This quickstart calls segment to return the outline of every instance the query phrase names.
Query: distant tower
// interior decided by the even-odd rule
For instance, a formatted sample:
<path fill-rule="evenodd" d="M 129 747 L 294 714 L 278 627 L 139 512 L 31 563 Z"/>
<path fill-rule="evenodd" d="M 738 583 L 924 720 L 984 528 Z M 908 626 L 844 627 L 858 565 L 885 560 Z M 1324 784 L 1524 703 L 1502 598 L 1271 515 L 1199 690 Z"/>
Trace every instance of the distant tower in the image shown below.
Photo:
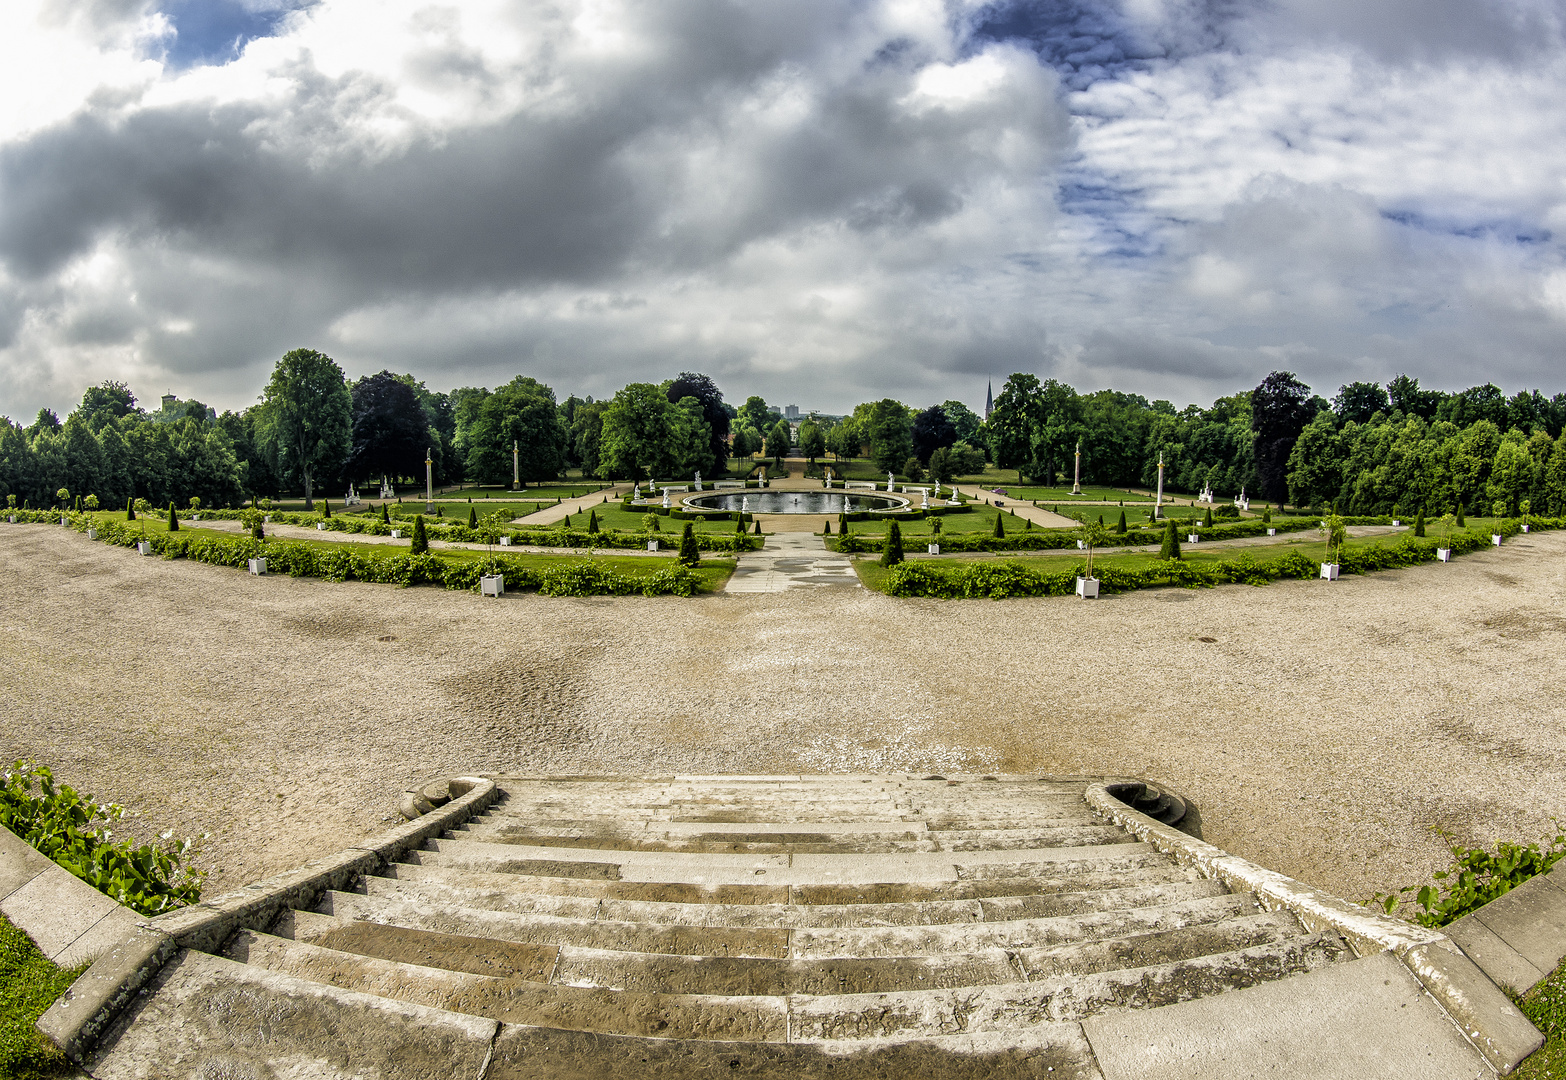
<path fill-rule="evenodd" d="M 993 409 L 993 404 L 992 381 L 987 383 L 987 390 L 984 418 L 987 423 L 991 416 Z"/>

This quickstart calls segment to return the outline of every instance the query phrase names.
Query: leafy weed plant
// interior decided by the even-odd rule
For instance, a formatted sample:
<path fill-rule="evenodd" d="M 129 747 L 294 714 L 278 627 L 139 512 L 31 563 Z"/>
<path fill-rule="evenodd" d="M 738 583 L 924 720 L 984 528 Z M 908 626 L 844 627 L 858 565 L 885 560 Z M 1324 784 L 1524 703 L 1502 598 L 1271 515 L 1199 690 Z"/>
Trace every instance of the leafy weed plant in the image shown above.
<path fill-rule="evenodd" d="M 1524 845 L 1503 841 L 1498 841 L 1493 852 L 1482 848 L 1464 848 L 1454 842 L 1449 833 L 1436 830 L 1448 843 L 1453 862 L 1447 869 L 1433 873 L 1436 885 L 1409 886 L 1387 894 L 1376 894 L 1372 899 L 1389 914 L 1395 913 L 1410 892 L 1420 909 L 1412 920 L 1431 929 L 1443 927 L 1505 894 L 1532 877 L 1545 873 L 1566 855 L 1566 834 L 1557 834 L 1545 849 L 1534 843 Z"/>

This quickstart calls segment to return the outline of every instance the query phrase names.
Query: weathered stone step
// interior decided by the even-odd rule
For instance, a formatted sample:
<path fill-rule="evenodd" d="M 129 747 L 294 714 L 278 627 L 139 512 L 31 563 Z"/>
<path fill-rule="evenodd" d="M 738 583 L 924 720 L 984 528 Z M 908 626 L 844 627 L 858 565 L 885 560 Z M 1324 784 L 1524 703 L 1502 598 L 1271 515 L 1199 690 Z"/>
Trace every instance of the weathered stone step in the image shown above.
<path fill-rule="evenodd" d="M 943 1033 L 956 1027 L 978 1034 L 1022 1031 L 1035 1025 L 1079 1020 L 1110 1009 L 1153 1008 L 1242 988 L 1315 969 L 1353 956 L 1336 935 L 1315 934 L 1283 939 L 1256 946 L 1150 966 L 1052 977 L 1033 982 L 976 987 L 959 995 L 925 990 L 818 998 L 792 1003 L 790 1037 L 797 1041 L 903 1037 Z"/>
<path fill-rule="evenodd" d="M 769 928 L 692 926 L 632 923 L 430 904 L 412 899 L 327 891 L 314 910 L 333 917 L 443 933 L 546 945 L 570 945 L 588 948 L 647 953 L 781 958 L 789 955 L 789 931 Z"/>
<path fill-rule="evenodd" d="M 1012 897 L 878 904 L 804 905 L 655 902 L 510 891 L 500 884 L 461 885 L 436 879 L 412 880 L 372 877 L 363 880 L 366 894 L 388 898 L 404 897 L 418 902 L 580 918 L 601 918 L 615 921 L 710 926 L 793 928 L 928 925 L 1047 917 L 1140 906 L 1221 894 L 1225 891 L 1217 882 L 1190 879 L 1188 872 L 1175 870 L 1124 875 L 1118 880 L 1142 882 L 1138 885 L 1095 889 L 1087 882 L 1087 891 Z"/>
<path fill-rule="evenodd" d="M 590 876 L 583 864 L 603 864 L 602 876 L 616 879 L 711 884 L 838 884 L 952 880 L 968 877 L 1024 877 L 1042 873 L 1055 874 L 1054 863 L 1107 859 L 1152 850 L 1127 833 L 1115 829 L 1112 842 L 1029 851 L 1026 860 L 1013 851 L 992 851 L 880 854 L 748 854 L 618 851 L 502 844 L 456 839 L 429 840 L 426 850 L 456 857 L 456 864 L 475 869 L 560 876 Z M 549 868 L 556 859 L 564 869 Z"/>
<path fill-rule="evenodd" d="M 669 1080 L 710 1080 L 715 1077 L 739 1077 L 745 1080 L 953 1080 L 1103 1080 L 1079 1024 L 1042 1025 L 999 1038 L 986 1035 L 948 1035 L 919 1040 L 879 1040 L 874 1043 L 814 1043 L 806 1044 L 687 1042 L 570 1032 L 506 1025 L 497 1039 L 486 1080 L 598 1080 L 603 1077 Z"/>
<path fill-rule="evenodd" d="M 788 953 L 798 959 L 834 957 L 897 957 L 976 952 L 988 949 L 1030 949 L 1100 939 L 1128 937 L 1177 930 L 1253 914 L 1257 909 L 1254 898 L 1247 894 L 1222 894 L 1179 899 L 1157 905 L 1093 911 L 1055 917 L 926 926 L 906 926 L 863 928 L 804 928 L 791 932 Z"/>
<path fill-rule="evenodd" d="M 900 882 L 841 885 L 696 885 L 685 883 L 630 882 L 600 877 L 556 877 L 469 869 L 453 857 L 436 852 L 411 852 L 407 861 L 389 865 L 383 876 L 400 881 L 431 881 L 504 893 L 684 904 L 841 906 L 986 900 L 996 904 L 1016 902 L 1020 915 L 1030 913 L 1030 898 L 1065 892 L 1110 889 L 1196 880 L 1193 872 L 1180 868 L 1165 854 L 1144 850 L 1117 857 L 1083 862 L 1063 861 L 1052 865 L 1053 874 L 1041 872 L 1027 877 L 916 883 Z"/>
<path fill-rule="evenodd" d="M 499 1026 L 495 1021 L 328 986 L 198 952 L 182 951 L 146 986 L 100 1041 L 86 1068 L 97 1080 L 204 1080 L 215 1077 L 285 1077 L 309 1080 L 331 1077 L 374 1077 L 378 1080 L 427 1080 L 431 1077 L 480 1077 Z"/>
<path fill-rule="evenodd" d="M 603 850 L 715 853 L 886 853 L 911 852 L 1010 850 L 1113 843 L 1125 840 L 1126 834 L 1116 826 L 1101 824 L 1051 824 L 1034 828 L 967 833 L 955 830 L 921 836 L 911 833 L 870 837 L 799 832 L 756 832 L 701 835 L 659 835 L 656 831 L 607 829 L 600 830 L 543 828 L 506 822 L 474 821 L 452 832 L 453 838 L 544 847 L 570 847 Z"/>
<path fill-rule="evenodd" d="M 244 930 L 225 947 L 225 956 L 272 971 L 347 990 L 514 1023 L 571 1030 L 668 1039 L 786 1042 L 788 1001 L 784 997 L 650 994 L 526 981 L 384 959 Z"/>
<path fill-rule="evenodd" d="M 924 821 L 874 821 L 858 822 L 832 821 L 804 823 L 794 819 L 761 823 L 690 822 L 661 819 L 631 820 L 622 815 L 574 815 L 563 819 L 511 814 L 501 807 L 472 817 L 471 823 L 495 825 L 525 823 L 527 827 L 557 835 L 569 835 L 572 830 L 580 830 L 585 834 L 622 833 L 630 835 L 710 837 L 759 832 L 854 837 L 886 836 L 917 838 L 925 833 L 927 826 Z M 1085 813 L 1083 820 L 1101 823 Z"/>

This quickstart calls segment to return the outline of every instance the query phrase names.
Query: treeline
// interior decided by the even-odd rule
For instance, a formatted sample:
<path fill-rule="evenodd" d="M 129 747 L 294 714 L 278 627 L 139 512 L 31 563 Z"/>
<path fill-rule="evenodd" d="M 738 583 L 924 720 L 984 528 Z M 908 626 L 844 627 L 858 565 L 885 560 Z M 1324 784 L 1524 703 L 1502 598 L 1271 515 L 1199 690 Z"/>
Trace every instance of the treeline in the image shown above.
<path fill-rule="evenodd" d="M 1063 383 L 1018 373 L 1006 380 L 987 420 L 953 399 L 918 410 L 890 398 L 858 405 L 847 417 L 810 416 L 793 426 L 759 395 L 732 406 L 709 376 L 688 372 L 664 383 L 630 383 L 608 400 L 556 396 L 553 388 L 524 375 L 500 387 L 433 391 L 411 375 L 385 371 L 350 382 L 330 356 L 300 348 L 280 359 L 257 404 L 235 414 L 165 397 L 158 410 L 142 409 L 124 383 L 91 387 L 64 421 L 43 409 L 30 427 L 0 422 L 0 494 L 37 507 L 54 505 L 61 490 L 115 507 L 137 497 L 158 505 L 199 497 L 207 507 L 234 506 L 254 496 L 341 494 L 350 482 L 373 493 L 381 482 L 422 487 L 427 454 L 435 483 L 510 484 L 514 467 L 523 484 L 551 482 L 570 468 L 604 479 L 716 478 L 753 472 L 755 455 L 870 459 L 876 468 L 912 479 L 975 476 L 989 463 L 1045 486 L 1069 480 L 1079 447 L 1083 482 L 1116 487 L 1153 486 L 1162 460 L 1166 490 L 1193 493 L 1208 485 L 1220 499 L 1245 493 L 1276 504 L 1330 505 L 1347 514 L 1489 513 L 1499 501 L 1514 515 L 1526 499 L 1535 513 L 1566 513 L 1566 394 L 1518 393 L 1510 397 L 1490 383 L 1453 394 L 1425 389 L 1402 374 L 1386 385 L 1356 381 L 1325 400 L 1289 372 L 1273 372 L 1255 388 L 1178 411 L 1171 403 L 1108 389 L 1084 394 Z"/>

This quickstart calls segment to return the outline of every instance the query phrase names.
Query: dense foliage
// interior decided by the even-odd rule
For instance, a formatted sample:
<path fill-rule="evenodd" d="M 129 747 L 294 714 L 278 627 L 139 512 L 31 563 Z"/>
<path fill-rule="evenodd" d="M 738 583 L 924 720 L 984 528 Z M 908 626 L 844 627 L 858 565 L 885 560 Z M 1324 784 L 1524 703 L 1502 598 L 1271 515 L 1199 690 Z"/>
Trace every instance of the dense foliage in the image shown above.
<path fill-rule="evenodd" d="M 115 841 L 111 827 L 123 817 L 124 807 L 81 796 L 69 786 L 55 784 L 49 769 L 19 760 L 0 774 L 0 824 L 60 866 L 113 899 L 145 915 L 154 915 L 198 901 L 203 875 L 182 864 L 191 853 L 191 842 L 171 843 L 169 832 L 162 835 L 159 844 L 138 846 L 127 840 Z"/>

